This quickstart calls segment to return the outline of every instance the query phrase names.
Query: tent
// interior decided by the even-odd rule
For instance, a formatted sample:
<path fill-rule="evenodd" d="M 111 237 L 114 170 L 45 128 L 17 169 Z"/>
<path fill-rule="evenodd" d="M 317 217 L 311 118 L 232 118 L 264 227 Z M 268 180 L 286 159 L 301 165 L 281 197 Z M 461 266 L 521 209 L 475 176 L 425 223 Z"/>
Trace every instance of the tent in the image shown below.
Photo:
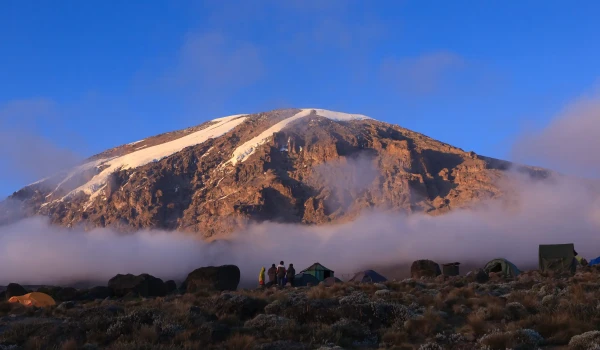
<path fill-rule="evenodd" d="M 38 292 L 33 292 L 20 296 L 14 296 L 9 299 L 9 303 L 21 303 L 22 305 L 29 306 L 43 307 L 56 305 L 55 300 L 49 295 L 44 293 Z"/>
<path fill-rule="evenodd" d="M 574 251 L 574 244 L 569 244 L 539 245 L 539 270 L 542 272 L 556 272 L 561 273 L 563 272 L 574 273 L 576 268 L 576 263 Z"/>
<path fill-rule="evenodd" d="M 296 274 L 294 280 L 294 285 L 292 286 L 297 287 L 306 286 L 310 283 L 313 287 L 314 286 L 318 285 L 320 281 L 314 276 L 310 274 L 302 273 L 298 274 Z"/>
<path fill-rule="evenodd" d="M 357 273 L 348 281 L 350 282 L 373 283 L 379 283 L 387 281 L 387 279 L 383 276 L 372 270 L 366 270 Z"/>
<path fill-rule="evenodd" d="M 301 273 L 312 275 L 318 279 L 316 280 L 322 281 L 330 277 L 334 277 L 334 271 L 327 268 L 321 264 L 317 262 L 305 269 L 300 272 Z"/>
<path fill-rule="evenodd" d="M 600 263 L 600 257 L 597 257 L 597 258 L 590 260 L 589 265 L 590 266 L 599 265 Z"/>
<path fill-rule="evenodd" d="M 492 272 L 502 272 L 505 277 L 515 277 L 520 274 L 520 270 L 511 262 L 503 258 L 497 258 L 490 261 L 485 265 L 484 270 L 488 274 Z"/>

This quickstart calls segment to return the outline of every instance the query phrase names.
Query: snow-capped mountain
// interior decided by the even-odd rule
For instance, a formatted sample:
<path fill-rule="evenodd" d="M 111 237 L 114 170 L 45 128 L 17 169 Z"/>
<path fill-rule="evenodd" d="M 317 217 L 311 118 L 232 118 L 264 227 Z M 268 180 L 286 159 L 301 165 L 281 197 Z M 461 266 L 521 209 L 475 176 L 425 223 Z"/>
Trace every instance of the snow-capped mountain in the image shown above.
<path fill-rule="evenodd" d="M 108 150 L 63 173 L 41 180 L 14 193 L 5 203 L 1 220 L 6 223 L 21 217 L 40 215 L 49 216 L 54 224 L 69 226 L 81 224 L 86 227 L 109 226 L 125 231 L 143 228 L 158 228 L 197 232 L 205 236 L 227 233 L 251 221 L 274 221 L 309 224 L 318 224 L 350 220 L 366 208 L 407 212 L 443 213 L 451 209 L 471 205 L 483 199 L 500 197 L 502 193 L 495 182 L 502 177 L 509 163 L 477 155 L 427 137 L 421 134 L 362 115 L 336 112 L 320 109 L 288 109 L 255 114 L 240 114 L 215 119 L 195 127 L 159 135 Z M 544 176 L 545 170 L 526 168 L 530 173 Z"/>

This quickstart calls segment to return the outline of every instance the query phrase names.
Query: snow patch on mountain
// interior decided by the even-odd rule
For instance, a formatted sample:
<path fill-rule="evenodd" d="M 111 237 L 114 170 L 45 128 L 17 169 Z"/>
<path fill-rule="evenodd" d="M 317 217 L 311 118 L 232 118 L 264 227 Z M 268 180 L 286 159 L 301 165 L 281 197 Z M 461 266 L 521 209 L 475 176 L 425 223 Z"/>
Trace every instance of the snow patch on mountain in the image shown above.
<path fill-rule="evenodd" d="M 144 139 L 130 143 L 126 144 L 129 145 L 134 145 L 142 142 L 146 140 Z"/>
<path fill-rule="evenodd" d="M 105 186 L 108 178 L 113 172 L 132 168 L 136 168 L 172 155 L 188 147 L 200 144 L 212 138 L 218 137 L 226 133 L 242 123 L 246 120 L 246 114 L 239 114 L 211 120 L 216 123 L 202 130 L 168 142 L 139 150 L 117 157 L 96 160 L 92 162 L 86 163 L 73 169 L 61 183 L 56 187 L 58 188 L 74 176 L 92 168 L 104 168 L 101 172 L 93 177 L 90 181 L 70 192 L 61 199 L 67 198 L 79 192 L 83 192 L 89 195 L 94 194 Z M 91 199 L 95 198 L 97 196 L 92 196 Z"/>
<path fill-rule="evenodd" d="M 321 116 L 336 121 L 349 121 L 356 120 L 373 119 L 367 116 L 358 114 L 351 114 L 321 109 L 303 109 L 298 113 L 275 124 L 257 136 L 238 147 L 233 153 L 232 158 L 224 164 L 230 163 L 234 165 L 238 162 L 244 162 L 249 156 L 255 152 L 256 148 L 266 142 L 272 137 L 273 133 L 279 132 L 295 121 L 311 115 L 312 111 L 315 111 L 316 115 Z"/>

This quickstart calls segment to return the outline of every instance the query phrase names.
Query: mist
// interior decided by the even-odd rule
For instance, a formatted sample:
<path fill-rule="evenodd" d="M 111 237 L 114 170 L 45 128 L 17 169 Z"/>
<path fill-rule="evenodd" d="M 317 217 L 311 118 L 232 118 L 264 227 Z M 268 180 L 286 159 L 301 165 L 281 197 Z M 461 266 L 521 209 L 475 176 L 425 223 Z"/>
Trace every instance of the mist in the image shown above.
<path fill-rule="evenodd" d="M 600 87 L 597 92 L 584 96 L 569 104 L 552 119 L 549 124 L 538 130 L 530 130 L 522 133 L 512 147 L 512 156 L 516 160 L 530 164 L 535 164 L 556 169 L 565 173 L 596 177 L 600 177 L 600 153 L 595 151 L 600 148 L 600 97 Z"/>
<path fill-rule="evenodd" d="M 142 231 L 128 235 L 119 234 L 108 229 L 98 229 L 87 232 L 52 226 L 42 218 L 27 219 L 0 229 L 0 283 L 47 284 L 71 283 L 77 281 L 106 281 L 118 273 L 149 273 L 161 278 L 181 280 L 196 267 L 234 263 L 240 267 L 243 280 L 252 281 L 260 268 L 284 260 L 286 264 L 293 263 L 297 271 L 317 261 L 334 270 L 338 276 L 347 275 L 372 266 L 406 265 L 417 259 L 432 259 L 440 263 L 469 261 L 482 264 L 496 257 L 504 257 L 519 265 L 537 266 L 538 244 L 574 243 L 579 253 L 590 260 L 600 254 L 597 235 L 600 230 L 600 197 L 587 183 L 560 177 L 535 182 L 519 174 L 510 174 L 510 185 L 517 195 L 511 206 L 500 200 L 483 203 L 477 210 L 456 210 L 442 216 L 414 215 L 406 217 L 397 213 L 372 211 L 366 212 L 353 222 L 339 225 L 315 226 L 270 223 L 252 224 L 224 240 L 210 243 L 178 232 Z"/>

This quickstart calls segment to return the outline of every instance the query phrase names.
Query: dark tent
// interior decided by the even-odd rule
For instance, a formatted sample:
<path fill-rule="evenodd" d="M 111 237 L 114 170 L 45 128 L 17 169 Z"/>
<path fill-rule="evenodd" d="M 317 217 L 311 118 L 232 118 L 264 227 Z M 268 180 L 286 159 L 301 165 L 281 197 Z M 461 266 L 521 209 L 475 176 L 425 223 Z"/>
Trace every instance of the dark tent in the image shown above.
<path fill-rule="evenodd" d="M 372 270 L 366 270 L 356 273 L 349 281 L 349 282 L 372 283 L 379 283 L 387 281 L 387 279 L 383 276 Z"/>
<path fill-rule="evenodd" d="M 318 279 L 320 281 L 322 281 L 330 277 L 334 277 L 334 271 L 327 268 L 318 262 L 305 269 L 300 272 L 301 273 L 312 275 Z"/>
<path fill-rule="evenodd" d="M 295 275 L 294 283 L 293 287 L 299 287 L 306 286 L 310 283 L 313 287 L 319 284 L 320 282 L 317 278 L 310 274 L 302 273 Z"/>
<path fill-rule="evenodd" d="M 509 277 L 514 278 L 520 274 L 520 270 L 511 262 L 503 258 L 498 258 L 492 260 L 485 265 L 484 270 L 488 274 L 492 272 L 496 273 L 501 272 L 505 277 Z"/>
<path fill-rule="evenodd" d="M 574 244 L 569 244 L 539 245 L 539 270 L 542 272 L 575 273 L 577 263 L 576 263 L 574 251 Z"/>

